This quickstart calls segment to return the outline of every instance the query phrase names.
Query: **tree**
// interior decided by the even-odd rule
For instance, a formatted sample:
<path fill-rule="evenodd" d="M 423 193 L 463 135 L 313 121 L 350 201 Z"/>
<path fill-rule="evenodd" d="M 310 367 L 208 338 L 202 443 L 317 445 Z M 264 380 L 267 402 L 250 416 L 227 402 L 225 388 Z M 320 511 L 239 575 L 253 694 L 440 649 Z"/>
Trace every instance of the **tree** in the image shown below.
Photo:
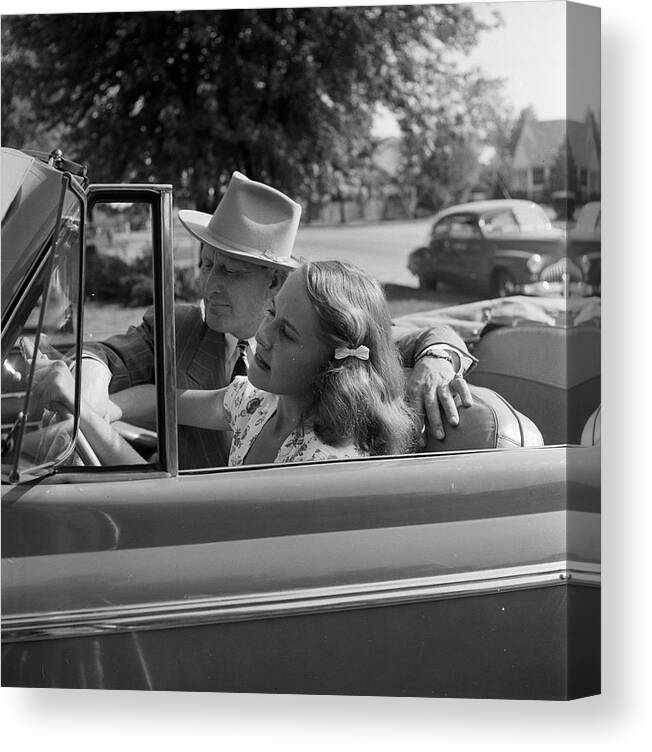
<path fill-rule="evenodd" d="M 373 107 L 383 101 L 409 129 L 422 117 L 419 88 L 425 79 L 436 80 L 442 93 L 453 70 L 446 59 L 452 50 L 468 50 L 486 26 L 475 19 L 471 5 L 400 6 L 15 16 L 3 18 L 3 84 L 2 137 L 5 144 L 19 147 L 58 128 L 56 141 L 40 146 L 61 147 L 69 158 L 89 162 L 93 181 L 148 180 L 185 186 L 199 209 L 212 210 L 231 171 L 241 168 L 251 178 L 266 181 L 297 197 L 308 198 L 339 174 L 346 176 L 369 141 Z"/>
<path fill-rule="evenodd" d="M 418 83 L 419 96 L 403 114 L 400 121 L 404 136 L 403 147 L 405 155 L 404 184 L 417 186 L 417 205 L 423 210 L 436 211 L 445 206 L 466 200 L 474 187 L 481 183 L 497 181 L 505 153 L 505 140 L 511 126 L 510 111 L 501 96 L 502 81 L 498 79 L 486 79 L 477 69 L 461 73 L 450 67 L 443 76 L 424 69 L 424 79 Z M 489 160 L 484 156 L 487 152 L 491 154 Z"/>

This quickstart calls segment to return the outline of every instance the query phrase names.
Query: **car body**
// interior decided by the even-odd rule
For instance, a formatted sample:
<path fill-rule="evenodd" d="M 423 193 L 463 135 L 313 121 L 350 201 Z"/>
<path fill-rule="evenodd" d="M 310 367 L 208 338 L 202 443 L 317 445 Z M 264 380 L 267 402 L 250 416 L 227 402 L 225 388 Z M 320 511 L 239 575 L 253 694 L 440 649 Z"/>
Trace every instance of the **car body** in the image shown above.
<path fill-rule="evenodd" d="M 2 680 L 3 686 L 475 697 L 568 698 L 599 692 L 599 446 L 563 443 L 518 448 L 454 447 L 455 429 L 444 444 L 413 455 L 309 463 L 179 470 L 177 459 L 170 187 L 153 185 L 88 185 L 83 173 L 61 159 L 3 152 L 3 175 L 19 173 L 3 197 L 3 291 Z M 49 431 L 60 427 L 44 414 L 37 421 L 29 410 L 34 362 L 23 332 L 35 337 L 35 351 L 61 334 L 75 367 L 82 357 L 85 221 L 97 201 L 144 203 L 152 210 L 158 413 L 156 456 L 141 465 L 101 467 L 77 429 L 78 403 L 65 428 L 51 441 Z M 488 317 L 478 308 L 432 314 L 452 317 L 472 344 Z M 517 431 L 527 424 L 511 409 Z M 64 326 L 51 312 L 68 311 Z"/>
<path fill-rule="evenodd" d="M 591 201 L 580 208 L 577 213 L 574 227 L 570 231 L 568 236 L 569 254 L 578 264 L 583 271 L 585 281 L 590 287 L 593 294 L 599 294 L 601 289 L 601 201 Z"/>
<path fill-rule="evenodd" d="M 409 257 L 408 268 L 418 278 L 421 288 L 435 289 L 439 281 L 476 292 L 483 296 L 500 297 L 522 293 L 537 295 L 558 294 L 563 291 L 586 294 L 582 269 L 566 253 L 566 232 L 553 226 L 543 208 L 531 201 L 507 199 L 468 202 L 450 207 L 435 215 L 429 236 L 425 244 L 412 252 Z"/>

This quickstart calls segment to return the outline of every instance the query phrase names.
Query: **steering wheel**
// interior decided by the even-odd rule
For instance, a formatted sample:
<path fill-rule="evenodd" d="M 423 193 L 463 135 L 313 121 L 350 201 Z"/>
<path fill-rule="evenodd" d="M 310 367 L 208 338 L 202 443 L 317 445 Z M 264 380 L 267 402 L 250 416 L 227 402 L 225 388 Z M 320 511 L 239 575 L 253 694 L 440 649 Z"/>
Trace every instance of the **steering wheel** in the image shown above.
<path fill-rule="evenodd" d="M 49 462 L 58 462 L 63 457 L 69 454 L 66 464 L 100 467 L 102 463 L 93 447 L 78 424 L 74 453 L 70 454 L 74 417 L 71 411 L 75 399 L 74 380 L 63 357 L 51 358 L 40 350 L 35 355 L 32 341 L 22 337 L 19 344 L 20 353 L 14 353 L 21 361 L 20 372 L 14 364 L 10 370 L 20 376 L 22 391 L 28 386 L 31 393 L 28 409 L 29 413 L 22 434 L 20 466 L 24 468 L 37 467 Z M 154 455 L 158 447 L 157 434 L 153 431 L 121 422 L 113 422 L 111 427 L 140 454 L 145 462 Z M 37 359 L 35 375 L 30 384 L 24 383 L 33 358 Z M 23 423 L 22 412 L 15 412 L 16 428 Z M 22 406 L 17 403 L 14 407 L 21 411 Z"/>
<path fill-rule="evenodd" d="M 70 443 L 73 426 L 73 417 L 70 413 L 67 417 L 60 416 L 48 409 L 44 409 L 40 419 L 38 428 L 24 433 L 21 448 L 21 455 L 25 460 L 19 464 L 38 466 L 55 459 L 65 452 Z M 82 431 L 78 428 L 75 447 L 70 464 L 98 467 L 102 464 Z"/>

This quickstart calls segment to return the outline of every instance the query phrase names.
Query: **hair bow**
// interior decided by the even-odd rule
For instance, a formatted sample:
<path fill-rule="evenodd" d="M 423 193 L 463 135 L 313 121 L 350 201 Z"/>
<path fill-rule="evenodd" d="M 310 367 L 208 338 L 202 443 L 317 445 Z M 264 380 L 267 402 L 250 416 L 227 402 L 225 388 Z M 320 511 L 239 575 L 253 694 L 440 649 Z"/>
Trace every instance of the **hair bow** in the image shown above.
<path fill-rule="evenodd" d="M 363 360 L 368 360 L 370 351 L 368 347 L 363 345 L 361 345 L 354 349 L 346 347 L 339 347 L 335 349 L 334 358 L 338 360 L 347 358 L 348 357 L 354 357 Z"/>

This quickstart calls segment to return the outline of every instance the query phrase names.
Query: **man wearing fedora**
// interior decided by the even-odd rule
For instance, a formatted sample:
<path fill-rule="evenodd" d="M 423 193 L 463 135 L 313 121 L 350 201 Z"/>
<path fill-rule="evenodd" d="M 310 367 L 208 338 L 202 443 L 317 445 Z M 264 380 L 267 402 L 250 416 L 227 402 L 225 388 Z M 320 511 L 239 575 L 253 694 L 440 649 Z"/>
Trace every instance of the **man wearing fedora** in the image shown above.
<path fill-rule="evenodd" d="M 234 172 L 226 192 L 213 215 L 189 210 L 180 211 L 179 218 L 186 229 L 201 242 L 200 273 L 202 292 L 201 305 L 175 304 L 177 388 L 213 389 L 225 386 L 234 376 L 246 374 L 247 363 L 255 348 L 254 335 L 271 301 L 289 273 L 301 263 L 292 254 L 302 207 L 277 190 Z M 453 394 L 459 394 L 462 405 L 471 405 L 471 399 L 463 374 L 473 362 L 462 340 L 446 325 L 427 330 L 402 332 L 397 341 L 405 366 L 414 366 L 408 385 L 409 393 L 416 403 L 425 406 L 431 429 L 438 438 L 444 438 L 439 401 L 449 422 L 454 425 L 459 421 Z M 88 402 L 109 419 L 119 417 L 119 411 L 108 396 L 136 384 L 152 383 L 154 372 L 154 318 L 150 308 L 140 325 L 100 343 L 85 346 L 82 364 L 82 391 Z M 184 469 L 227 465 L 231 434 L 179 425 L 179 466 Z"/>

